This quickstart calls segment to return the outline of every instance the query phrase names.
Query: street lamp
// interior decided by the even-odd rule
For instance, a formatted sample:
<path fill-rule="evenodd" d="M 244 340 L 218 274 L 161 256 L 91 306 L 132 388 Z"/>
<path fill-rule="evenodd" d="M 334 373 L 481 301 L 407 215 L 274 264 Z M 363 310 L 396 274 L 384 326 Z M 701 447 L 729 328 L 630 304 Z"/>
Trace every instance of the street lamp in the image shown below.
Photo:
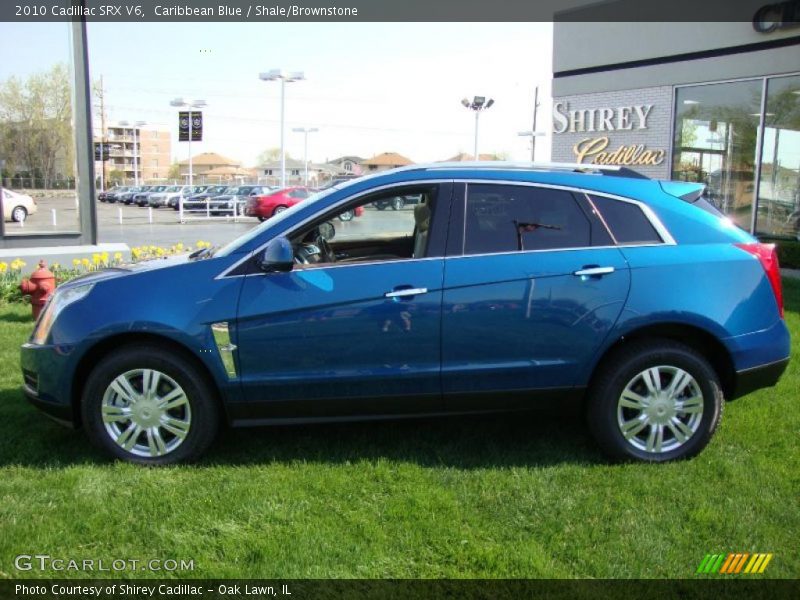
<path fill-rule="evenodd" d="M 479 116 L 481 112 L 491 107 L 494 103 L 493 99 L 480 96 L 475 96 L 472 101 L 466 98 L 462 99 L 461 103 L 464 107 L 474 111 L 475 113 L 474 149 L 474 154 L 475 160 L 478 160 L 478 140 Z"/>
<path fill-rule="evenodd" d="M 267 72 L 263 72 L 259 74 L 259 79 L 266 81 L 272 81 L 281 80 L 280 127 L 280 144 L 281 166 L 281 187 L 286 188 L 285 163 L 285 150 L 284 139 L 285 117 L 284 109 L 285 95 L 285 84 L 288 83 L 305 80 L 304 72 L 286 72 L 281 69 L 273 69 Z"/>
<path fill-rule="evenodd" d="M 305 176 L 305 187 L 308 187 L 309 174 L 308 173 L 308 134 L 317 132 L 320 130 L 317 128 L 307 128 L 301 127 L 299 128 L 293 128 L 292 131 L 304 134 L 304 154 Z"/>
<path fill-rule="evenodd" d="M 545 136 L 545 132 L 538 132 L 530 130 L 528 131 L 524 131 L 518 132 L 518 136 L 523 137 L 531 137 L 531 162 L 535 162 L 535 138 L 538 137 Z"/>
<path fill-rule="evenodd" d="M 134 145 L 133 149 L 134 167 L 134 182 L 135 186 L 139 186 L 139 167 L 138 158 L 139 142 L 137 138 L 137 132 L 139 128 L 144 126 L 148 123 L 140 120 L 133 123 L 133 141 Z M 128 127 L 130 122 L 121 120 L 120 124 L 124 127 Z"/>
<path fill-rule="evenodd" d="M 192 140 L 192 109 L 199 109 L 205 107 L 207 104 L 205 100 L 199 99 L 192 101 L 186 101 L 182 98 L 175 98 L 170 103 L 171 107 L 188 108 L 189 130 L 188 140 L 189 162 L 189 172 L 188 185 L 192 187 L 193 181 L 192 148 L 191 144 Z"/>

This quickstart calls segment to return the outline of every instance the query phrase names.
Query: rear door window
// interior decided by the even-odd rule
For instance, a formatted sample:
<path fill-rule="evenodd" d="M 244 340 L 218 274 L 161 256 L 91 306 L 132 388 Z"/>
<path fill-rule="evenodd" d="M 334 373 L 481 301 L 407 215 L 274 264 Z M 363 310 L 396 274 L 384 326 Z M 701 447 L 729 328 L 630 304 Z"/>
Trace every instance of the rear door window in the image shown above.
<path fill-rule="evenodd" d="M 468 184 L 466 201 L 464 254 L 475 254 L 592 247 L 592 224 L 572 194 L 567 191 L 520 185 Z"/>

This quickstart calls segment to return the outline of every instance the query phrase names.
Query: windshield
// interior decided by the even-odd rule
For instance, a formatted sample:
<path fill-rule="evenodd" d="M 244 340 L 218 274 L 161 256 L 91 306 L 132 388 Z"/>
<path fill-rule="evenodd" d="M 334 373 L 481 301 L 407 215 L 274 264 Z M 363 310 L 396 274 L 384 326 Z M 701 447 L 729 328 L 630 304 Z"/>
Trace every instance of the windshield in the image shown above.
<path fill-rule="evenodd" d="M 214 256 L 226 256 L 233 253 L 241 246 L 245 244 L 261 234 L 268 229 L 279 224 L 284 220 L 300 210 L 304 210 L 311 204 L 318 201 L 336 191 L 340 189 L 337 185 L 312 195 L 307 199 L 277 214 L 214 252 Z"/>
<path fill-rule="evenodd" d="M 161 185 L 160 186 L 156 186 L 153 191 L 156 192 L 161 192 L 165 190 L 167 186 Z"/>
<path fill-rule="evenodd" d="M 238 192 L 238 187 L 229 187 L 224 190 L 224 194 L 227 195 L 236 195 Z"/>
<path fill-rule="evenodd" d="M 181 188 L 178 186 L 172 186 L 168 188 L 164 191 L 172 193 L 173 192 L 179 192 Z"/>

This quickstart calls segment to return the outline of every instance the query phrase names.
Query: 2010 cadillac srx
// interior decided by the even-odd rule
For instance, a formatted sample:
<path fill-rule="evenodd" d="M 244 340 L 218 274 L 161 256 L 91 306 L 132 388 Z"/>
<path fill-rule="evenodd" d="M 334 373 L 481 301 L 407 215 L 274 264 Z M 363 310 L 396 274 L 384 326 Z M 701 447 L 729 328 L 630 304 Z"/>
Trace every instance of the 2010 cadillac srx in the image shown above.
<path fill-rule="evenodd" d="M 21 352 L 25 392 L 35 405 L 61 422 L 85 428 L 92 441 L 116 457 L 139 463 L 160 464 L 195 459 L 209 448 L 220 425 L 270 424 L 527 409 L 578 401 L 600 447 L 612 457 L 662 461 L 693 456 L 708 444 L 720 420 L 724 401 L 776 383 L 789 361 L 790 339 L 783 317 L 782 291 L 775 251 L 736 227 L 703 199 L 700 184 L 650 180 L 626 169 L 588 166 L 443 163 L 409 167 L 341 183 L 283 212 L 224 247 L 95 272 L 58 287 Z M 408 195 L 421 200 L 399 211 L 377 211 L 375 204 Z M 363 206 L 364 218 L 332 226 L 333 217 Z"/>

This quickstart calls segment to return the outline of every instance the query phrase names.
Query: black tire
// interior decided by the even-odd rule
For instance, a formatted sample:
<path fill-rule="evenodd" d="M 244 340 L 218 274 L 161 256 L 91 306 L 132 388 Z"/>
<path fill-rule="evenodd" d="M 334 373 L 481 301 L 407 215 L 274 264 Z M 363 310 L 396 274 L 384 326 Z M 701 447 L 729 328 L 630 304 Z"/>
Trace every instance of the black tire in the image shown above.
<path fill-rule="evenodd" d="M 347 222 L 353 220 L 355 214 L 354 210 L 351 209 L 340 214 L 338 218 L 343 222 Z"/>
<path fill-rule="evenodd" d="M 92 443 L 116 458 L 134 463 L 150 465 L 164 465 L 197 460 L 210 446 L 214 440 L 219 427 L 220 411 L 213 384 L 207 375 L 178 353 L 166 350 L 157 346 L 143 344 L 124 347 L 107 356 L 97 364 L 88 377 L 81 399 L 82 421 Z M 175 381 L 183 389 L 191 412 L 190 425 L 184 439 L 171 451 L 160 456 L 141 456 L 125 450 L 113 440 L 103 421 L 102 415 L 103 397 L 112 381 L 119 375 L 138 369 L 155 369 Z M 147 438 L 144 431 L 140 436 Z"/>
<path fill-rule="evenodd" d="M 586 414 L 589 428 L 601 449 L 613 459 L 652 462 L 663 462 L 689 458 L 697 454 L 708 444 L 720 422 L 724 404 L 723 394 L 718 375 L 705 358 L 692 348 L 674 341 L 662 339 L 632 341 L 626 344 L 605 360 L 593 380 L 588 393 Z M 623 421 L 627 420 L 626 413 L 634 417 L 638 409 L 621 408 L 618 404 L 625 389 L 637 376 L 652 367 L 678 368 L 691 375 L 702 395 L 702 412 L 693 434 L 680 445 L 672 449 L 656 453 L 635 446 L 644 442 L 634 434 L 634 441 L 628 441 L 622 432 L 618 414 Z M 664 438 L 670 437 L 673 445 L 680 441 L 671 428 L 662 426 Z M 683 419 L 692 419 L 691 415 L 683 414 Z M 660 381 L 659 385 L 664 386 L 666 382 Z M 648 425 L 647 432 L 653 428 Z"/>
<path fill-rule="evenodd" d="M 404 198 L 398 197 L 392 199 L 391 203 L 392 209 L 396 211 L 400 210 L 405 207 L 405 202 Z"/>
<path fill-rule="evenodd" d="M 279 205 L 278 207 L 277 205 L 273 211 L 272 216 L 275 216 L 284 211 L 287 210 L 288 207 L 284 205 Z"/>
<path fill-rule="evenodd" d="M 380 211 L 384 211 L 388 206 L 386 202 L 382 201 L 378 202 L 373 203 L 376 209 Z"/>

